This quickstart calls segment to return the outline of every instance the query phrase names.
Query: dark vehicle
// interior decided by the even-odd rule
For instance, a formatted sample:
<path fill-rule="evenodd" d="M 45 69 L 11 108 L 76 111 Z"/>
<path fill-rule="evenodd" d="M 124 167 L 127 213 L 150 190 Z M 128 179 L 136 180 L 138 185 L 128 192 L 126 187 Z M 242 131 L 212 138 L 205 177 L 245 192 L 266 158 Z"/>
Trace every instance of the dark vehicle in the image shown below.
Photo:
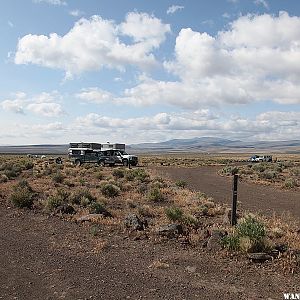
<path fill-rule="evenodd" d="M 79 166 L 84 163 L 94 163 L 100 165 L 105 165 L 105 158 L 103 154 L 103 152 L 94 150 L 93 149 L 75 148 L 70 148 L 68 153 L 69 159 L 70 161 Z"/>

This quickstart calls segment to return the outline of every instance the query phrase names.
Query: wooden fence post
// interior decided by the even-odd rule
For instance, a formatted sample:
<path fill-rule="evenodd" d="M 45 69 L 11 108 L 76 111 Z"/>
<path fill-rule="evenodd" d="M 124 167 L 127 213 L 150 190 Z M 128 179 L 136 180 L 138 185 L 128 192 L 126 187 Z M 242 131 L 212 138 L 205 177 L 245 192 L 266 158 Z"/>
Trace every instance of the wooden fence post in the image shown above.
<path fill-rule="evenodd" d="M 233 178 L 233 193 L 232 202 L 231 219 L 231 225 L 233 226 L 237 224 L 237 192 L 238 180 L 238 176 L 236 173 Z"/>

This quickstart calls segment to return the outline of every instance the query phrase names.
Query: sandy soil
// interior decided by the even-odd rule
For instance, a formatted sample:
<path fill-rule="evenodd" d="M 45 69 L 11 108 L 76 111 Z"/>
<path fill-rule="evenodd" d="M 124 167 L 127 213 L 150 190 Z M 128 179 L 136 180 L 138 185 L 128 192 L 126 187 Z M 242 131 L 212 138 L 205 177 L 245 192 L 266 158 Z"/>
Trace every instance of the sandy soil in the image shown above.
<path fill-rule="evenodd" d="M 298 219 L 300 215 L 300 191 L 295 191 L 283 190 L 277 187 L 244 182 L 239 182 L 238 187 L 238 199 L 241 203 L 241 208 L 255 212 L 261 212 L 270 215 L 274 212 L 277 214 L 281 214 L 287 212 Z M 201 167 L 193 168 L 159 167 L 157 169 L 163 176 L 167 176 L 173 180 L 185 180 L 188 184 L 188 188 L 203 192 L 212 197 L 218 202 L 231 204 L 232 195 L 232 178 L 228 177 L 223 177 L 217 174 L 217 171 L 222 167 L 218 166 L 205 166 Z"/>

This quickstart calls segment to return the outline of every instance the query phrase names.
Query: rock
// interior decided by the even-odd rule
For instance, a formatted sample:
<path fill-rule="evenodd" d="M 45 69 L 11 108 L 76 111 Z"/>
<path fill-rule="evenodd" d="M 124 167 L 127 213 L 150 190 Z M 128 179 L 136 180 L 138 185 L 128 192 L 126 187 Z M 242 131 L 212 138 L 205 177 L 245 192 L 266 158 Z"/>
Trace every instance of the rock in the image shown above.
<path fill-rule="evenodd" d="M 195 273 L 196 271 L 196 267 L 194 266 L 188 266 L 184 269 L 190 273 Z"/>
<path fill-rule="evenodd" d="M 133 214 L 130 214 L 125 217 L 124 223 L 126 227 L 131 229 L 134 230 L 141 231 L 139 230 L 144 230 L 144 229 L 146 226 L 146 224 L 145 224 L 139 219 L 137 215 Z"/>
<path fill-rule="evenodd" d="M 271 260 L 272 258 L 272 256 L 271 256 L 266 253 L 260 252 L 262 253 L 250 253 L 248 254 L 248 258 L 254 262 L 264 262 L 268 260 Z"/>
<path fill-rule="evenodd" d="M 208 238 L 207 245 L 207 249 L 210 251 L 216 252 L 221 250 L 222 249 L 221 240 L 224 236 L 225 234 L 219 230 L 212 230 L 210 237 Z"/>
<path fill-rule="evenodd" d="M 91 222 L 102 217 L 102 215 L 100 214 L 87 214 L 89 215 L 84 215 L 78 218 L 77 221 L 80 222 Z"/>
<path fill-rule="evenodd" d="M 277 244 L 279 245 L 275 245 L 274 249 L 281 253 L 283 253 L 287 251 L 288 249 L 288 245 L 286 244 Z"/>
<path fill-rule="evenodd" d="M 68 214 L 75 214 L 76 211 L 75 211 L 74 207 L 68 204 L 65 204 L 58 206 L 55 211 L 55 213 Z"/>
<path fill-rule="evenodd" d="M 158 234 L 162 236 L 165 236 L 169 238 L 174 238 L 176 235 L 183 234 L 183 230 L 182 225 L 176 224 L 167 224 L 169 225 L 164 225 L 159 228 L 158 229 Z"/>

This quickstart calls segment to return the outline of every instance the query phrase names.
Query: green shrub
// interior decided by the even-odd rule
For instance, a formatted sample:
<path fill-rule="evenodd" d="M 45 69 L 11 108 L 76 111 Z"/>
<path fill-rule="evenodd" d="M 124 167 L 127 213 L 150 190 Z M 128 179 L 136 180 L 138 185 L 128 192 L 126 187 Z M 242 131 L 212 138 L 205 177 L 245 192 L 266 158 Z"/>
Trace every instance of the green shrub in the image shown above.
<path fill-rule="evenodd" d="M 197 218 L 192 215 L 188 214 L 186 215 L 184 215 L 182 219 L 182 223 L 183 223 L 188 226 L 197 226 L 199 222 L 198 222 Z"/>
<path fill-rule="evenodd" d="M 50 196 L 49 197 L 46 202 L 45 205 L 46 208 L 50 210 L 52 210 L 63 204 L 68 202 L 70 196 L 69 192 L 66 191 L 62 189 L 58 189 L 55 194 Z"/>
<path fill-rule="evenodd" d="M 182 209 L 181 209 L 177 207 L 170 207 L 165 209 L 165 213 L 169 220 L 174 222 L 182 220 L 183 214 L 183 213 Z"/>
<path fill-rule="evenodd" d="M 143 169 L 135 169 L 131 170 L 127 170 L 127 171 L 125 175 L 125 179 L 129 181 L 136 180 L 143 182 L 148 182 L 150 177 L 148 173 Z"/>
<path fill-rule="evenodd" d="M 7 182 L 9 178 L 4 174 L 0 174 L 0 183 L 2 183 Z"/>
<path fill-rule="evenodd" d="M 185 188 L 187 186 L 187 182 L 183 180 L 177 180 L 175 183 L 175 185 L 181 188 Z"/>
<path fill-rule="evenodd" d="M 123 178 L 125 175 L 125 173 L 123 169 L 114 169 L 112 173 L 114 177 L 119 178 Z"/>
<path fill-rule="evenodd" d="M 18 171 L 17 173 L 15 169 L 7 169 L 5 170 L 4 171 L 4 175 L 8 177 L 6 178 L 13 179 L 11 178 L 15 178 L 20 174 Z"/>
<path fill-rule="evenodd" d="M 34 167 L 34 163 L 30 161 L 26 161 L 25 163 L 24 161 L 24 168 L 27 170 L 32 169 Z"/>
<path fill-rule="evenodd" d="M 79 205 L 83 203 L 81 202 L 88 202 L 88 204 L 91 202 L 95 201 L 96 199 L 91 193 L 89 189 L 83 188 L 85 189 L 76 190 L 72 193 L 70 197 L 70 201 L 72 204 L 76 204 Z M 82 201 L 83 199 L 87 199 L 89 201 Z"/>
<path fill-rule="evenodd" d="M 237 225 L 236 230 L 237 228 L 237 233 L 239 236 L 248 237 L 252 240 L 254 241 L 258 241 L 262 239 L 266 236 L 266 231 L 264 225 L 260 222 L 254 218 L 250 216 L 248 216 L 242 221 Z"/>
<path fill-rule="evenodd" d="M 107 211 L 103 203 L 98 202 L 94 202 L 90 204 L 89 209 L 90 213 L 100 214 L 102 213 L 106 213 Z"/>
<path fill-rule="evenodd" d="M 120 190 L 116 185 L 109 183 L 105 183 L 107 184 L 102 185 L 100 189 L 103 195 L 107 197 L 114 197 L 119 195 L 120 191 Z"/>
<path fill-rule="evenodd" d="M 277 174 L 276 171 L 268 170 L 266 170 L 260 173 L 259 174 L 259 178 L 264 179 L 270 180 L 275 179 L 277 178 Z"/>
<path fill-rule="evenodd" d="M 235 166 L 228 166 L 224 167 L 221 171 L 222 174 L 227 175 L 234 175 L 238 173 L 239 172 L 239 168 Z"/>
<path fill-rule="evenodd" d="M 250 216 L 248 216 L 237 225 L 233 234 L 226 236 L 222 239 L 222 244 L 226 247 L 231 250 L 241 250 L 245 252 L 260 252 L 265 250 L 267 246 L 265 242 L 266 234 L 265 226 L 260 222 L 254 218 Z"/>
<path fill-rule="evenodd" d="M 264 172 L 267 168 L 267 167 L 266 163 L 258 163 L 254 165 L 253 165 L 252 169 L 257 172 Z"/>
<path fill-rule="evenodd" d="M 97 224 L 95 224 L 91 226 L 90 229 L 90 234 L 95 237 L 98 236 L 98 235 L 101 230 L 100 226 Z"/>
<path fill-rule="evenodd" d="M 33 203 L 33 198 L 34 194 L 32 189 L 26 180 L 22 180 L 13 187 L 13 191 L 11 195 L 10 196 L 10 200 L 13 205 L 20 208 L 25 208 L 23 207 L 31 208 L 31 207 Z"/>
<path fill-rule="evenodd" d="M 58 171 L 59 172 L 57 172 L 52 176 L 52 180 L 57 183 L 62 183 L 64 181 L 64 177 L 62 173 Z"/>
<path fill-rule="evenodd" d="M 153 187 L 153 189 L 152 187 L 148 193 L 148 199 L 151 201 L 156 202 L 160 202 L 164 200 L 163 194 L 162 193 L 160 189 L 161 188 L 155 187 Z"/>
<path fill-rule="evenodd" d="M 294 188 L 298 186 L 298 183 L 296 179 L 292 178 L 288 178 L 284 181 L 283 186 L 284 188 L 288 188 L 289 189 Z"/>
<path fill-rule="evenodd" d="M 293 176 L 300 176 L 300 168 L 294 168 L 290 169 L 290 175 Z"/>
<path fill-rule="evenodd" d="M 239 236 L 235 235 L 227 235 L 222 238 L 221 243 L 225 248 L 227 248 L 232 251 L 236 251 L 239 250 L 240 246 L 240 240 Z"/>
<path fill-rule="evenodd" d="M 104 176 L 102 172 L 101 171 L 97 171 L 99 172 L 96 172 L 94 176 L 95 176 L 96 179 L 101 180 L 105 177 Z"/>

